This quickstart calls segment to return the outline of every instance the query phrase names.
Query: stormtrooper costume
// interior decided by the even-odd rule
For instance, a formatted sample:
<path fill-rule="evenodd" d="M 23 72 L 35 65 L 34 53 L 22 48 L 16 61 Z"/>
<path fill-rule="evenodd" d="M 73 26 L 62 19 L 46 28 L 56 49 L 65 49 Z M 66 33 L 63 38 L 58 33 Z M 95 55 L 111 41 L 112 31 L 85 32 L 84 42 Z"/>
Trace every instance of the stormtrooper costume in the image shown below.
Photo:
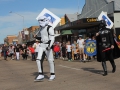
<path fill-rule="evenodd" d="M 43 70 L 43 58 L 44 60 L 43 56 L 46 56 L 43 54 L 46 54 L 49 64 L 50 68 L 50 75 L 51 73 L 49 80 L 50 81 L 54 80 L 55 78 L 54 64 L 54 60 L 52 48 L 51 48 L 54 42 L 55 38 L 54 34 L 54 30 L 53 30 L 52 26 L 48 25 L 49 23 L 49 18 L 48 18 L 45 16 L 41 16 L 38 20 L 40 26 L 40 30 L 36 33 L 36 38 L 40 40 L 40 44 L 37 58 L 36 59 L 38 69 L 38 73 L 39 73 L 37 77 L 36 77 L 34 81 L 40 81 L 44 79 Z"/>

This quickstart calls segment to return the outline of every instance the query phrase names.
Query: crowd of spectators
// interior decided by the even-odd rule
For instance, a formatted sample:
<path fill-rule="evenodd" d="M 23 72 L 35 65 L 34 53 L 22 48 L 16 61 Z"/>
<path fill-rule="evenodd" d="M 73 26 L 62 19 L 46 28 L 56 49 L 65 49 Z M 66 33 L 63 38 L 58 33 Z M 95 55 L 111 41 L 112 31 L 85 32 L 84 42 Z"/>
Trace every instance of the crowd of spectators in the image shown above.
<path fill-rule="evenodd" d="M 68 41 L 64 42 L 66 41 L 61 42 L 57 41 L 54 43 L 53 48 L 54 58 L 57 59 L 61 59 L 70 61 L 77 60 L 82 61 L 80 62 L 84 61 L 89 60 L 92 58 L 89 56 L 88 56 L 84 53 L 85 41 L 86 40 L 91 40 L 91 39 L 95 40 L 94 36 L 93 38 L 91 38 L 83 39 L 82 36 L 78 36 L 80 37 L 78 39 L 73 41 L 73 42 Z M 0 46 L 0 57 L 3 56 L 6 61 L 9 56 L 11 60 L 15 60 L 19 61 L 20 59 L 27 60 L 29 56 L 31 60 L 34 61 L 35 61 L 38 54 L 38 50 L 39 46 L 40 45 L 39 40 L 36 39 L 34 43 L 29 45 L 24 44 L 10 45 L 8 46 L 4 44 L 1 48 Z M 94 56 L 92 57 L 94 58 L 96 57 Z"/>
<path fill-rule="evenodd" d="M 27 60 L 28 54 L 29 54 L 29 50 L 27 46 L 24 44 L 20 45 L 22 44 L 12 45 L 13 44 L 9 45 L 4 44 L 4 45 L 0 47 L 0 49 L 1 53 L 0 53 L 2 57 L 3 55 L 4 59 L 4 60 L 8 60 L 7 59 L 9 56 L 11 60 L 15 60 L 14 59 L 18 61 L 19 59 L 20 61 L 20 56 L 21 56 L 23 60 Z"/>
<path fill-rule="evenodd" d="M 88 40 L 95 40 L 95 39 L 94 35 L 92 38 L 88 37 L 85 39 L 84 40 L 82 36 L 78 36 L 80 37 L 78 39 L 73 41 L 73 42 L 68 41 L 66 42 L 55 42 L 53 50 L 54 51 L 54 55 L 56 59 L 58 58 L 62 58 L 64 61 L 65 59 L 69 61 L 78 60 L 82 62 L 84 62 L 88 60 L 89 62 L 91 59 L 91 58 L 95 59 L 96 56 L 91 56 L 93 57 L 89 56 L 88 55 L 84 53 L 84 49 L 86 44 L 85 41 Z"/>

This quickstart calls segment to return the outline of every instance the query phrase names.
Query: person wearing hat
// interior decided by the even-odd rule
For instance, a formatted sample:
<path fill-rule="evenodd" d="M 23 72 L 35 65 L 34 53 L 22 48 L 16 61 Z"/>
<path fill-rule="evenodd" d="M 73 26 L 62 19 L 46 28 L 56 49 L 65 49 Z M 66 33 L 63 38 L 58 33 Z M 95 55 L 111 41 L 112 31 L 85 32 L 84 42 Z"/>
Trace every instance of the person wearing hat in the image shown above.
<path fill-rule="evenodd" d="M 33 47 L 35 50 L 35 57 L 37 57 L 38 53 L 39 46 L 40 44 L 38 39 L 36 39 L 34 45 L 33 43 Z"/>
<path fill-rule="evenodd" d="M 79 35 L 79 39 L 77 41 L 78 46 L 79 50 L 80 57 L 80 61 L 84 61 L 85 62 L 86 61 L 84 53 L 84 46 L 85 42 L 81 35 Z"/>

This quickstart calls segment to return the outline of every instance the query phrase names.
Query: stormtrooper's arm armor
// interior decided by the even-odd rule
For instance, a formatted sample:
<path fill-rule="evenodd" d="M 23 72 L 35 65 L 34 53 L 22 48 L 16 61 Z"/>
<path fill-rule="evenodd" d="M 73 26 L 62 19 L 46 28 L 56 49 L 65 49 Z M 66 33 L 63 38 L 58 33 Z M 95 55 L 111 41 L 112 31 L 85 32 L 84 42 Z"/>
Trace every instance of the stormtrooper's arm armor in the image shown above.
<path fill-rule="evenodd" d="M 51 26 L 49 29 L 49 44 L 48 48 L 51 48 L 55 40 L 54 30 Z"/>

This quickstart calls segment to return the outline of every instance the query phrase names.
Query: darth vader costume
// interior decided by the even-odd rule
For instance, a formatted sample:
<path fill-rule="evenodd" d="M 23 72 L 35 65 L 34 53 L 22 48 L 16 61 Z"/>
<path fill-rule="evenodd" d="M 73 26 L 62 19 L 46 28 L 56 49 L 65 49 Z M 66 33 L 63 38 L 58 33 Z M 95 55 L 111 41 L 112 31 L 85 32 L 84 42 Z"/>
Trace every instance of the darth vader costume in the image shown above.
<path fill-rule="evenodd" d="M 116 58 L 120 57 L 120 55 L 117 54 L 119 51 L 120 53 L 119 49 L 114 40 L 113 34 L 111 29 L 106 28 L 106 23 L 103 19 L 102 21 L 101 19 L 99 27 L 99 31 L 96 35 L 97 49 L 97 60 L 98 62 L 102 62 L 103 72 L 104 70 L 103 76 L 105 76 L 109 73 L 107 73 L 107 68 L 106 61 L 109 60 L 112 66 L 112 72 L 113 74 L 116 70 L 116 66 L 114 60 Z"/>

